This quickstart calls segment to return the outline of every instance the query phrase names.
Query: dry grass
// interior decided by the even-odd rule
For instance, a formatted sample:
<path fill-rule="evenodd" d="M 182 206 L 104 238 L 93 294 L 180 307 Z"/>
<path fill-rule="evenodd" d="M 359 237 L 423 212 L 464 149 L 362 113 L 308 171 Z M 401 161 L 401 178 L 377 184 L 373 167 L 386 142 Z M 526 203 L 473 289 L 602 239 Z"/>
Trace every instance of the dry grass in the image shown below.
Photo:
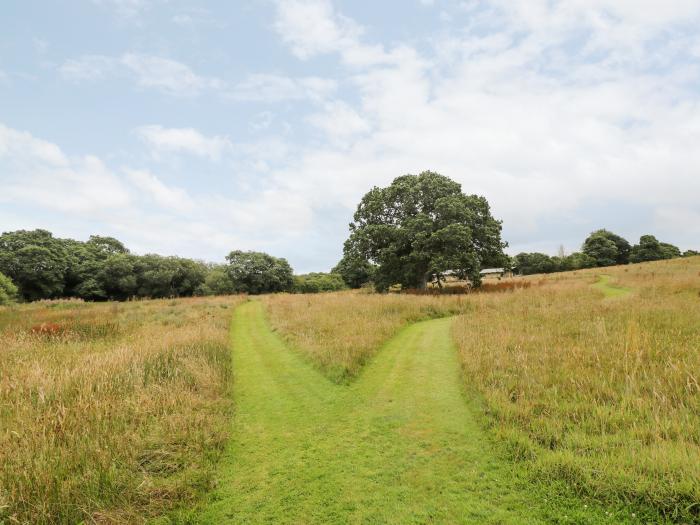
<path fill-rule="evenodd" d="M 405 325 L 421 320 L 455 314 L 463 311 L 467 304 L 465 296 L 442 296 L 436 297 L 389 294 L 385 295 L 370 294 L 347 291 L 314 295 L 272 295 L 264 297 L 271 325 L 284 336 L 290 344 L 308 356 L 312 362 L 334 381 L 343 382 L 355 376 L 381 345 Z"/>
<path fill-rule="evenodd" d="M 476 308 L 457 322 L 454 330 L 469 387 L 483 399 L 489 422 L 515 458 L 528 461 L 534 473 L 545 479 L 562 479 L 580 491 L 601 499 L 655 508 L 673 520 L 698 522 L 700 515 L 700 258 L 558 274 L 547 277 L 543 286 L 501 294 L 481 294 L 470 298 Z M 628 295 L 604 299 L 603 293 L 589 286 L 603 273 L 632 292 Z"/>
<path fill-rule="evenodd" d="M 157 516 L 194 502 L 211 484 L 212 467 L 225 442 L 230 403 L 228 394 L 230 369 L 228 330 L 233 305 L 241 298 L 209 298 L 93 304 L 70 301 L 43 303 L 0 309 L 0 503 L 0 523 L 139 523 L 149 516 Z"/>

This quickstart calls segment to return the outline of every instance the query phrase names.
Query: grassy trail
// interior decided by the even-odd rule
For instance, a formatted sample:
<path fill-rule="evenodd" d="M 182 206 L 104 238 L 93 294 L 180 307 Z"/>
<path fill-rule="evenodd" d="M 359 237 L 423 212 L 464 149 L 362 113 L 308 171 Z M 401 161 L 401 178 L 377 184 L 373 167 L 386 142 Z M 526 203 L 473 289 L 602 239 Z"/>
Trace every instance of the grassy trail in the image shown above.
<path fill-rule="evenodd" d="M 598 281 L 592 286 L 596 289 L 600 291 L 604 294 L 606 298 L 617 297 L 628 295 L 630 293 L 630 289 L 613 283 L 609 275 L 600 275 Z"/>
<path fill-rule="evenodd" d="M 237 308 L 233 322 L 235 414 L 232 440 L 221 468 L 218 487 L 209 505 L 196 520 L 201 523 L 492 523 L 594 523 L 590 510 L 564 508 L 529 488 L 518 468 L 499 460 L 477 424 L 464 397 L 459 363 L 450 338 L 450 318 L 428 321 L 409 326 L 387 344 L 355 383 L 349 386 L 334 385 L 283 344 L 267 327 L 261 303 L 252 301 Z"/>

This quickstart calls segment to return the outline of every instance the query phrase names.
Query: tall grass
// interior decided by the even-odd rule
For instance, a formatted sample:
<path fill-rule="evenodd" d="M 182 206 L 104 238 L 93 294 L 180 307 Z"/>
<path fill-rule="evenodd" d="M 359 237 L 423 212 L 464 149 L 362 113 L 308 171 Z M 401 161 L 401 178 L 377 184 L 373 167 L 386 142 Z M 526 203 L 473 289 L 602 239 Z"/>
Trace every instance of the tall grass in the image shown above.
<path fill-rule="evenodd" d="M 295 348 L 302 352 L 331 379 L 338 382 L 347 381 L 358 374 L 362 367 L 388 338 L 393 335 L 403 326 L 421 320 L 461 313 L 467 304 L 465 297 L 449 296 L 436 297 L 399 295 L 394 294 L 382 295 L 353 292 L 338 292 L 314 295 L 272 295 L 264 297 L 271 325 Z"/>
<path fill-rule="evenodd" d="M 461 355 L 468 387 L 483 400 L 490 425 L 507 446 L 514 458 L 527 461 L 534 475 L 546 480 L 564 480 L 579 491 L 602 499 L 654 508 L 672 520 L 700 523 L 700 258 L 559 274 L 548 278 L 542 286 L 501 294 L 471 296 L 474 309 L 455 324 L 454 333 Z M 596 274 L 610 275 L 611 283 L 631 290 L 628 295 L 605 298 L 604 292 L 589 286 L 597 280 Z"/>
<path fill-rule="evenodd" d="M 209 298 L 93 304 L 70 301 L 39 303 L 0 310 L 0 518 L 1 523 L 133 523 L 170 512 L 195 501 L 211 484 L 214 462 L 225 444 L 230 402 L 228 394 L 230 370 L 228 329 L 232 308 L 241 298 Z"/>

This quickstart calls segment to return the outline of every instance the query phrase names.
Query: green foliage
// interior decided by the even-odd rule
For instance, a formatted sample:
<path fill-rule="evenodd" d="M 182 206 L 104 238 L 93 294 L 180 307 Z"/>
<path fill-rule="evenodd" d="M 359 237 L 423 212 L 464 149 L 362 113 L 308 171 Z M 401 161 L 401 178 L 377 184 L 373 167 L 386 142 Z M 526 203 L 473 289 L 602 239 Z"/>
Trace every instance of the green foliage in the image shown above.
<path fill-rule="evenodd" d="M 585 241 L 582 248 L 583 253 L 593 258 L 596 262 L 596 266 L 611 266 L 617 264 L 626 264 L 629 260 L 630 245 L 625 239 L 613 233 L 603 229 L 593 232 Z"/>
<path fill-rule="evenodd" d="M 6 305 L 11 303 L 15 301 L 17 297 L 18 292 L 18 288 L 14 284 L 10 278 L 1 273 L 0 274 L 0 305 Z"/>
<path fill-rule="evenodd" d="M 664 259 L 669 259 L 678 258 L 682 256 L 680 249 L 672 244 L 661 242 L 660 245 L 662 251 L 664 255 Z"/>
<path fill-rule="evenodd" d="M 0 272 L 11 278 L 18 287 L 20 295 L 26 300 L 60 297 L 64 293 L 66 275 L 70 264 L 69 254 L 61 241 L 53 237 L 51 233 L 45 230 L 36 230 L 32 231 L 20 230 L 13 232 L 7 232 L 0 235 Z"/>
<path fill-rule="evenodd" d="M 334 268 L 331 271 L 331 273 L 341 275 L 343 280 L 348 287 L 355 289 L 360 288 L 364 285 L 372 281 L 376 270 L 376 266 L 369 262 L 360 255 L 353 253 L 347 252 Z"/>
<path fill-rule="evenodd" d="M 503 248 L 507 245 L 501 241 L 501 223 L 491 216 L 489 205 L 485 198 L 462 193 L 461 186 L 447 177 L 431 172 L 424 172 L 418 175 L 407 175 L 396 178 L 387 188 L 374 187 L 363 197 L 354 215 L 354 222 L 350 224 L 351 234 L 344 247 L 344 253 L 378 265 L 373 279 L 378 290 L 384 291 L 394 284 L 400 284 L 406 288 L 424 288 L 427 282 L 451 270 L 461 277 L 470 279 L 475 285 L 480 284 L 480 267 L 502 264 L 505 259 Z"/>
<path fill-rule="evenodd" d="M 273 257 L 265 253 L 249 251 L 245 252 L 237 250 L 230 253 L 226 258 L 229 263 L 226 270 L 231 280 L 234 284 L 234 288 L 237 293 L 244 293 L 257 294 L 274 292 L 291 291 L 294 283 L 292 269 L 286 259 Z"/>
<path fill-rule="evenodd" d="M 591 268 L 596 266 L 596 260 L 592 257 L 584 253 L 579 252 L 575 252 L 565 258 L 565 262 L 563 268 L 564 271 Z"/>
<path fill-rule="evenodd" d="M 685 251 L 684 251 L 682 255 L 684 257 L 689 257 L 696 256 L 700 255 L 700 251 L 690 249 Z"/>
<path fill-rule="evenodd" d="M 632 248 L 630 258 L 630 262 L 635 263 L 676 258 L 681 256 L 680 250 L 671 244 L 659 242 L 653 235 L 642 235 L 640 239 L 639 243 Z"/>
<path fill-rule="evenodd" d="M 590 268 L 597 266 L 597 260 L 585 253 L 578 252 L 562 257 L 551 257 L 542 253 L 536 252 L 534 253 L 520 253 L 513 258 L 513 268 L 515 272 L 521 275 L 542 274 Z"/>
<path fill-rule="evenodd" d="M 293 291 L 297 293 L 316 293 L 343 290 L 347 287 L 342 276 L 336 273 L 326 273 L 318 272 L 294 276 L 294 284 Z"/>
<path fill-rule="evenodd" d="M 627 240 L 605 229 L 601 229 L 591 233 L 584 242 L 581 252 L 577 252 L 567 256 L 551 257 L 542 253 L 521 253 L 513 258 L 512 266 L 515 272 L 524 275 L 576 270 L 581 269 L 641 262 L 675 258 L 699 253 L 690 250 L 682 254 L 676 246 L 658 241 L 654 236 L 648 235 L 642 236 L 638 245 L 631 247 Z"/>
<path fill-rule="evenodd" d="M 513 262 L 515 272 L 524 275 L 528 275 L 542 273 L 549 273 L 557 271 L 559 270 L 554 258 L 542 253 L 536 252 L 534 253 L 520 253 L 514 257 Z"/>
<path fill-rule="evenodd" d="M 139 286 L 137 292 L 140 297 L 169 297 L 192 296 L 199 286 L 204 282 L 207 269 L 203 263 L 179 257 L 165 257 L 151 254 L 138 258 L 136 262 L 136 270 Z"/>
<path fill-rule="evenodd" d="M 591 233 L 584 243 L 582 251 L 586 254 L 594 258 L 597 266 L 609 266 L 617 264 L 628 264 L 631 247 L 628 241 L 622 237 L 605 229 L 601 229 Z"/>
<path fill-rule="evenodd" d="M 226 295 L 235 294 L 236 292 L 235 286 L 228 273 L 225 265 L 210 265 L 203 283 L 197 291 L 197 295 Z"/>
<path fill-rule="evenodd" d="M 204 281 L 208 268 L 202 263 L 184 258 L 153 255 L 138 256 L 131 254 L 121 242 L 111 237 L 91 236 L 87 242 L 56 238 L 49 232 L 44 230 L 20 231 L 3 233 L 0 237 L 0 270 L 18 284 L 21 297 L 28 301 L 66 297 L 78 297 L 88 300 L 123 300 L 133 297 L 169 297 L 192 296 Z"/>

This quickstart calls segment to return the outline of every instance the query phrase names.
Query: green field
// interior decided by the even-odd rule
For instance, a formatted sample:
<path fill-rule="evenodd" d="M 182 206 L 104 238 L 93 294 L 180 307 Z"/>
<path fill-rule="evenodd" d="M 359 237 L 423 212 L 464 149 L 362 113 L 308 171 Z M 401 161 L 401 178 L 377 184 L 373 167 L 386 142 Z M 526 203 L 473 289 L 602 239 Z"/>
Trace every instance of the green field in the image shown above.
<path fill-rule="evenodd" d="M 74 301 L 36 303 L 0 309 L 0 461 L 0 523 L 541 523 L 692 523 L 700 520 L 700 409 L 697 371 L 700 367 L 700 258 L 676 261 L 529 277 L 530 286 L 503 292 L 444 297 L 343 293 L 148 301 L 91 304 Z"/>

